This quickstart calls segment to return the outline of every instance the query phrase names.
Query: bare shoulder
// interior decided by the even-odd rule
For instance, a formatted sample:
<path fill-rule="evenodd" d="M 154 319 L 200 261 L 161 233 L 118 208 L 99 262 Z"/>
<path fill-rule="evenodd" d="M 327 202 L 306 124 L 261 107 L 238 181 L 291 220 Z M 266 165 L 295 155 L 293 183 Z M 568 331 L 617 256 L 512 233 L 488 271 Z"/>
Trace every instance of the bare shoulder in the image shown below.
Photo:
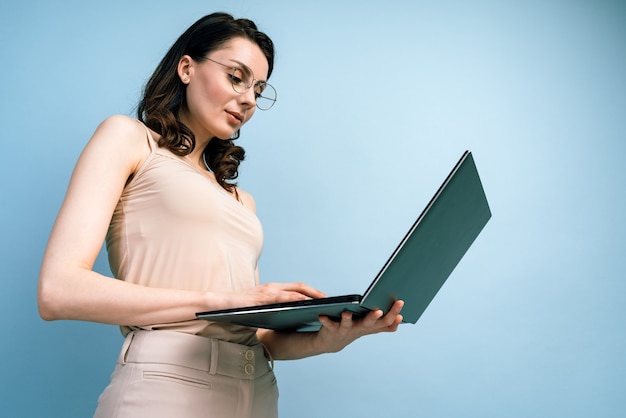
<path fill-rule="evenodd" d="M 237 188 L 237 191 L 239 198 L 243 205 L 252 211 L 256 213 L 256 204 L 252 195 L 244 190 Z"/>
<path fill-rule="evenodd" d="M 52 241 L 64 248 L 73 248 L 76 254 L 82 254 L 85 265 L 92 263 L 99 252 L 114 210 L 130 177 L 150 153 L 150 148 L 145 127 L 138 121 L 126 116 L 116 115 L 106 119 L 98 126 L 79 157 L 71 177 L 65 198 L 55 224 Z"/>
<path fill-rule="evenodd" d="M 101 155 L 100 157 L 110 157 L 115 159 L 127 166 L 134 167 L 138 167 L 150 152 L 150 146 L 148 140 L 146 128 L 140 121 L 124 115 L 113 115 L 102 121 L 95 131 L 86 149 L 88 153 L 91 149 Z"/>
<path fill-rule="evenodd" d="M 128 146 L 146 144 L 147 135 L 145 126 L 140 121 L 124 115 L 114 115 L 105 119 L 97 128 L 94 134 L 94 138 L 104 138 L 108 141 L 113 142 L 120 142 L 121 145 Z"/>

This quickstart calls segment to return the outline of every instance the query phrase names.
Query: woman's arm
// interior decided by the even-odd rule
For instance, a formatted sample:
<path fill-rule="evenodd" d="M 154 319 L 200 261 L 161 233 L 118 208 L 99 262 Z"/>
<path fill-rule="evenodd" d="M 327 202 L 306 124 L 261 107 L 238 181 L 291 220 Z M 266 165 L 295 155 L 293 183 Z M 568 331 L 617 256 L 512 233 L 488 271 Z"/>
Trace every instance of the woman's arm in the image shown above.
<path fill-rule="evenodd" d="M 80 156 L 71 179 L 67 194 L 55 223 L 44 255 L 39 279 L 38 302 L 41 317 L 47 320 L 64 319 L 73 319 L 123 325 L 139 325 L 174 322 L 195 319 L 195 312 L 287 300 L 296 300 L 319 296 L 319 292 L 303 284 L 268 284 L 237 293 L 210 293 L 168 289 L 150 288 L 112 279 L 92 271 L 93 264 L 102 246 L 113 211 L 130 176 L 135 173 L 150 151 L 145 128 L 134 120 L 124 116 L 114 116 L 104 121 L 98 128 Z"/>
<path fill-rule="evenodd" d="M 114 116 L 107 119 L 99 126 L 80 156 L 71 178 L 67 193 L 55 223 L 44 255 L 40 274 L 38 296 L 40 314 L 45 320 L 60 319 L 75 319 L 117 324 L 138 324 L 157 323 L 164 320 L 189 319 L 192 315 L 191 311 L 206 305 L 206 296 L 200 293 L 182 292 L 160 289 L 149 289 L 103 276 L 91 270 L 103 243 L 112 214 L 127 181 L 150 153 L 146 130 L 136 121 L 123 116 Z"/>
<path fill-rule="evenodd" d="M 403 306 L 403 301 L 397 301 L 385 316 L 381 310 L 372 311 L 362 319 L 353 320 L 351 312 L 343 312 L 341 322 L 334 321 L 324 316 L 319 317 L 323 327 L 319 331 L 310 333 L 283 332 L 261 329 L 257 330 L 257 335 L 260 340 L 267 348 L 275 360 L 287 360 L 303 358 L 325 353 L 338 352 L 354 341 L 362 336 L 382 332 L 395 332 L 402 321 L 401 310 Z"/>

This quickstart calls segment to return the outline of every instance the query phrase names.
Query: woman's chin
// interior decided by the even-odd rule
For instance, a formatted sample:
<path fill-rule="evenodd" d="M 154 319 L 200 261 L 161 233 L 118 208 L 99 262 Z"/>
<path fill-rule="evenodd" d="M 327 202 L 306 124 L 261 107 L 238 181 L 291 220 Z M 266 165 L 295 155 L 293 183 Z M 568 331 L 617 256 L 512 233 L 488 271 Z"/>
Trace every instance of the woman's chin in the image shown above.
<path fill-rule="evenodd" d="M 237 138 L 239 135 L 239 129 L 237 129 L 233 131 L 223 132 L 216 135 L 215 136 L 215 137 L 221 140 L 229 140 Z"/>

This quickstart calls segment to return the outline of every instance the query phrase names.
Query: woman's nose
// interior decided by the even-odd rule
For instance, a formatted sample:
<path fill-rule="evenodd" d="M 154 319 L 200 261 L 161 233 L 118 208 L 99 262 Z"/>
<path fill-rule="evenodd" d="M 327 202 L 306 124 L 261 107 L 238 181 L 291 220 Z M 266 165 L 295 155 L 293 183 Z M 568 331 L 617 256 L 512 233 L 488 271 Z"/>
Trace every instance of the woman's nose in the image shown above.
<path fill-rule="evenodd" d="M 240 96 L 240 102 L 242 105 L 246 105 L 250 108 L 254 108 L 256 105 L 256 97 L 255 93 L 254 88 L 249 88 L 245 93 L 241 93 Z"/>

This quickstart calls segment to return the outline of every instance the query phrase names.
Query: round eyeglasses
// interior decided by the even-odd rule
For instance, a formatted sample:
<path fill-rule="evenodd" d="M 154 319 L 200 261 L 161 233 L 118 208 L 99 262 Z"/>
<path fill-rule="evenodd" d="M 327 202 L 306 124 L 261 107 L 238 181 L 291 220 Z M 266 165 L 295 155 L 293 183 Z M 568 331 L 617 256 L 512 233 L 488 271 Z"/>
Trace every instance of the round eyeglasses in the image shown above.
<path fill-rule="evenodd" d="M 219 62 L 207 57 L 206 59 L 221 66 L 225 67 L 230 70 L 229 77 L 234 91 L 240 94 L 243 94 L 247 92 L 254 86 L 254 94 L 257 108 L 261 110 L 268 110 L 273 106 L 277 99 L 277 94 L 275 88 L 266 82 L 255 79 L 252 70 L 248 67 L 242 64 L 235 67 Z"/>

